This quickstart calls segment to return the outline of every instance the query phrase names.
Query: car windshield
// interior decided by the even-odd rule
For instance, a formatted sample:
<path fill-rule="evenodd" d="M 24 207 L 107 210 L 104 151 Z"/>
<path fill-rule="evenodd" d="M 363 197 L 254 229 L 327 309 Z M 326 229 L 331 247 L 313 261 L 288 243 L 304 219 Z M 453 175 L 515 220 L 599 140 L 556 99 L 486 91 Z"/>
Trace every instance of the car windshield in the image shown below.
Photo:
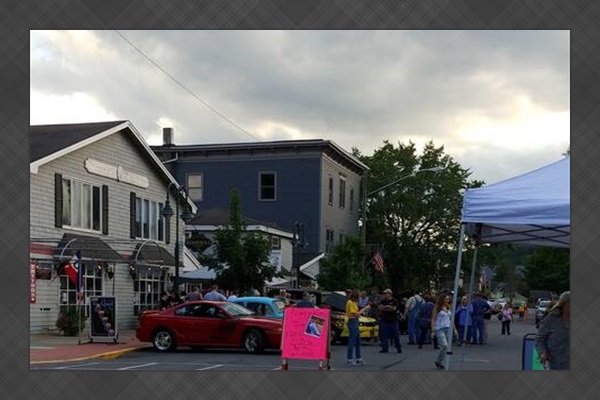
<path fill-rule="evenodd" d="M 276 300 L 272 302 L 277 312 L 282 313 L 283 313 L 285 307 L 285 303 L 281 300 Z"/>
<path fill-rule="evenodd" d="M 223 309 L 233 316 L 248 316 L 257 314 L 253 311 L 247 308 L 237 304 L 229 302 L 228 302 L 221 305 Z"/>
<path fill-rule="evenodd" d="M 550 303 L 550 301 L 541 301 L 538 306 L 538 308 L 547 308 Z"/>

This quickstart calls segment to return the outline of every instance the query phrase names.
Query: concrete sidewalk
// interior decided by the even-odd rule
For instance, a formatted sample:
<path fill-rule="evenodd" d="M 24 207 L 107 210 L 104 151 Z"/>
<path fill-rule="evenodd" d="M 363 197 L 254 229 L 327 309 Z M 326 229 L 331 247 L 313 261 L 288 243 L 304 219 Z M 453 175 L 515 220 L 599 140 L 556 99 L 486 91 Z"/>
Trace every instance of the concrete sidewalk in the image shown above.
<path fill-rule="evenodd" d="M 95 339 L 91 343 L 86 332 L 82 333 L 81 342 L 79 337 L 71 337 L 63 336 L 58 333 L 52 332 L 41 334 L 34 334 L 30 335 L 30 364 L 45 364 L 87 360 L 97 358 L 102 358 L 107 359 L 116 358 L 126 353 L 144 348 L 151 347 L 151 343 L 141 343 L 135 337 L 135 330 L 119 331 L 118 339 L 116 343 L 110 339 Z"/>

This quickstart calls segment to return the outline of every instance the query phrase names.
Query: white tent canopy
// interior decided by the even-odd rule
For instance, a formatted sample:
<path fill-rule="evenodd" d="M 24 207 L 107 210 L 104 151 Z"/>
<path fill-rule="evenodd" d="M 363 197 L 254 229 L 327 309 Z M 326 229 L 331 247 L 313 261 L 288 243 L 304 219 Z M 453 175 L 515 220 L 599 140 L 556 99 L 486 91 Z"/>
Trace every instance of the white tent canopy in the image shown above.
<path fill-rule="evenodd" d="M 554 163 L 519 176 L 491 185 L 466 191 L 463 202 L 462 222 L 466 224 L 466 233 L 473 237 L 481 243 L 492 243 L 507 242 L 556 247 L 570 247 L 570 158 L 567 157 Z"/>

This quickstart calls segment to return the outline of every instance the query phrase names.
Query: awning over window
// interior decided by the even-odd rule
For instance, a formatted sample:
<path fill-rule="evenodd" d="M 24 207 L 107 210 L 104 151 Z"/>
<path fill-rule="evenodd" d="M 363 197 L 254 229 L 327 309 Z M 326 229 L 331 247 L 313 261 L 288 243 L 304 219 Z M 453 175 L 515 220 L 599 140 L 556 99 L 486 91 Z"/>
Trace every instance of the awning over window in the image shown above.
<path fill-rule="evenodd" d="M 111 263 L 121 263 L 128 262 L 122 256 L 108 245 L 101 239 L 97 237 L 65 233 L 54 250 L 52 257 L 61 262 L 65 262 L 71 260 L 75 255 L 77 251 L 81 252 L 82 260 L 89 261 Z"/>
<path fill-rule="evenodd" d="M 158 266 L 175 266 L 175 260 L 174 256 L 156 242 L 148 241 L 136 245 L 132 255 L 131 261 L 137 265 Z M 182 264 L 180 268 L 184 268 Z"/>

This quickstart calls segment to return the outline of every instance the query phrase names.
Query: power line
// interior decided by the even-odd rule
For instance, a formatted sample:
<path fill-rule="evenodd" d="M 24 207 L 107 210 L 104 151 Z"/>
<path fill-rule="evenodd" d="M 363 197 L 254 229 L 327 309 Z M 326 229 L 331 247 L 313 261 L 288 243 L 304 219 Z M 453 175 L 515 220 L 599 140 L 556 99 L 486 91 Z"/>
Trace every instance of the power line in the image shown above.
<path fill-rule="evenodd" d="M 183 89 L 204 105 L 204 106 L 239 130 L 248 135 L 254 139 L 258 141 L 263 141 L 259 138 L 246 130 L 215 108 L 199 97 L 195 93 L 167 71 L 156 62 L 148 56 L 119 31 L 115 30 L 116 33 L 140 54 L 174 82 Z"/>

